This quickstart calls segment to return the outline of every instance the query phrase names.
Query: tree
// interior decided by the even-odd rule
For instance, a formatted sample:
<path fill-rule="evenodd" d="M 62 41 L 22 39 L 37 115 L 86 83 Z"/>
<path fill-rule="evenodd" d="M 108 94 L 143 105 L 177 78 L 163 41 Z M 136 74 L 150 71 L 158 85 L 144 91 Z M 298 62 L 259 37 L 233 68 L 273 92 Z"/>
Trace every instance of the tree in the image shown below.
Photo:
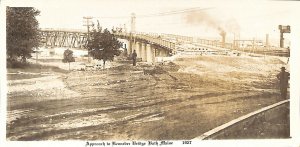
<path fill-rule="evenodd" d="M 64 54 L 64 57 L 62 61 L 62 62 L 67 63 L 68 61 L 69 65 L 69 71 L 70 69 L 70 62 L 75 62 L 75 60 L 73 56 L 73 51 L 68 49 L 66 51 L 65 49 L 63 56 Z"/>
<path fill-rule="evenodd" d="M 102 33 L 102 29 L 99 25 L 99 22 L 98 25 L 97 29 L 93 29 L 93 30 L 90 35 L 90 39 L 88 42 L 87 46 L 89 53 L 94 59 L 103 60 L 103 66 L 105 69 L 105 65 L 106 61 L 113 61 L 114 57 L 115 56 L 119 56 L 121 52 L 119 49 L 122 45 L 122 43 L 112 34 L 106 28 Z"/>
<path fill-rule="evenodd" d="M 36 8 L 28 7 L 7 7 L 6 12 L 7 19 L 6 23 L 7 43 L 7 59 L 10 61 L 16 60 L 21 57 L 21 62 L 26 62 L 26 58 L 31 58 L 31 53 L 33 53 L 33 49 L 39 47 L 40 41 L 39 28 L 39 24 L 36 18 L 40 13 L 41 12 L 35 9 Z"/>

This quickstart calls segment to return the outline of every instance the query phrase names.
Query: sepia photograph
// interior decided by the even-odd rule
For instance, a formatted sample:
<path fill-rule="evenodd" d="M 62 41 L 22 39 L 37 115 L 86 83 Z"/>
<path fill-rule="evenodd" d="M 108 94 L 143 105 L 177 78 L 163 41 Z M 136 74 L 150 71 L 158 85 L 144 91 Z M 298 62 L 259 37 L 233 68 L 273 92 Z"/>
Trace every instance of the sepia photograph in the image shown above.
<path fill-rule="evenodd" d="M 1 3 L 3 9 L 6 29 L 4 28 L 6 49 L 3 49 L 4 61 L 5 89 L 1 88 L 1 93 L 6 95 L 5 108 L 4 120 L 6 132 L 5 141 L 83 141 L 82 146 L 91 146 L 88 141 L 114 141 L 111 145 L 119 146 L 136 145 L 140 146 L 163 145 L 174 145 L 173 141 L 180 140 L 179 145 L 191 145 L 193 141 L 217 140 L 274 139 L 292 140 L 291 129 L 291 84 L 293 48 L 293 35 L 294 27 L 300 27 L 300 21 L 292 15 L 300 5 L 299 1 L 256 1 L 244 0 L 240 1 L 170 0 L 85 0 L 45 1 L 27 0 L 22 2 L 15 0 L 7 1 Z M 98 143 L 93 145 L 104 146 Z"/>

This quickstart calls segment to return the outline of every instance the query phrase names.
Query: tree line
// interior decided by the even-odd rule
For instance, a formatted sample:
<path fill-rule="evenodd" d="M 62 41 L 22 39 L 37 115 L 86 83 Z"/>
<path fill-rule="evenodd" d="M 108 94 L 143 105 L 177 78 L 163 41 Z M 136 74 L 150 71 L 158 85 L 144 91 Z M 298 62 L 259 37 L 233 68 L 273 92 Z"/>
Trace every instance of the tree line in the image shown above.
<path fill-rule="evenodd" d="M 6 56 L 8 62 L 21 62 L 25 63 L 28 59 L 32 57 L 31 54 L 35 52 L 41 45 L 41 36 L 39 32 L 39 23 L 36 18 L 36 17 L 40 15 L 40 11 L 32 7 L 6 7 L 6 31 L 7 35 L 6 40 L 7 47 L 6 48 Z M 107 29 L 103 30 L 98 21 L 97 27 L 95 28 L 93 27 L 91 32 L 90 32 L 87 45 L 84 47 L 88 49 L 88 54 L 95 59 L 102 60 L 104 66 L 107 61 L 112 61 L 115 56 L 119 56 L 121 52 L 119 49 L 123 44 Z M 73 52 L 69 49 L 65 51 L 64 56 L 63 62 L 74 62 Z"/>

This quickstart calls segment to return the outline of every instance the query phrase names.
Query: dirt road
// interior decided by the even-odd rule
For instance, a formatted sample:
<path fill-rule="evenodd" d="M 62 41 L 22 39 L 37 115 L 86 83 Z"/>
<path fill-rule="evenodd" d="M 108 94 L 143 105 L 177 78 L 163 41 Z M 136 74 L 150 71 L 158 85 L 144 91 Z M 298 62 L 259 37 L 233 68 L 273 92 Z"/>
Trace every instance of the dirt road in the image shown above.
<path fill-rule="evenodd" d="M 248 113 L 281 100 L 276 85 L 277 80 L 275 76 L 283 63 L 278 59 L 249 58 L 218 56 L 200 57 L 178 59 L 172 63 L 154 67 L 140 64 L 136 67 L 124 65 L 100 71 L 75 71 L 64 74 L 59 74 L 54 72 L 50 75 L 37 78 L 12 80 L 8 81 L 8 102 L 7 139 L 12 140 L 63 140 L 78 139 L 82 140 L 143 139 L 151 140 L 172 139 L 191 139 L 215 127 Z"/>

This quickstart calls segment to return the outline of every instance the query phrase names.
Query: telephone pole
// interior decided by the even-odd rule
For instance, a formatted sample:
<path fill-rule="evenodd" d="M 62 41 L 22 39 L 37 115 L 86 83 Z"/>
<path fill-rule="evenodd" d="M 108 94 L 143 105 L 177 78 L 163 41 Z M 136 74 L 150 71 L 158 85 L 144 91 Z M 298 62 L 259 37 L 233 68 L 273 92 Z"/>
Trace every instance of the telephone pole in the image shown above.
<path fill-rule="evenodd" d="M 93 24 L 91 20 L 93 18 L 90 16 L 86 16 L 82 18 L 85 20 L 83 26 L 87 26 L 87 41 L 91 40 L 90 39 L 90 29 L 89 31 L 90 26 L 94 25 Z M 90 59 L 90 54 L 88 50 L 88 62 L 90 63 L 91 62 Z"/>
<path fill-rule="evenodd" d="M 92 17 L 91 16 L 87 16 L 82 18 L 85 20 L 83 26 L 87 26 L 87 32 L 88 30 L 87 35 L 87 39 L 89 40 L 90 39 L 89 35 L 90 37 L 89 32 L 90 32 L 89 29 L 91 25 L 92 27 L 93 23 L 91 21 Z"/>

